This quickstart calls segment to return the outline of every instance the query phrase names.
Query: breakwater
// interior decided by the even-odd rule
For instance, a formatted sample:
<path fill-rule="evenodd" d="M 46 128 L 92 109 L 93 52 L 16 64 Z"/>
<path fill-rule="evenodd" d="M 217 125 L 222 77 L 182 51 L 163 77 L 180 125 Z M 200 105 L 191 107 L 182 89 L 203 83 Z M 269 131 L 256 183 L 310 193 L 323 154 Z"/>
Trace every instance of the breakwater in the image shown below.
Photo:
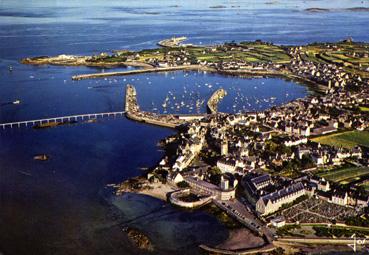
<path fill-rule="evenodd" d="M 219 102 L 227 93 L 224 89 L 220 88 L 214 92 L 210 98 L 207 103 L 207 108 L 209 113 L 212 114 L 216 114 L 217 112 L 217 107 Z"/>
<path fill-rule="evenodd" d="M 157 114 L 149 112 L 141 111 L 137 102 L 137 96 L 136 89 L 131 85 L 127 85 L 126 89 L 125 106 L 126 117 L 133 120 L 138 121 L 170 128 L 175 128 L 185 123 L 185 120 L 181 119 L 177 116 L 169 114 L 165 115 Z"/>
<path fill-rule="evenodd" d="M 187 37 L 181 36 L 183 37 L 174 37 L 169 39 L 165 39 L 159 42 L 158 43 L 159 46 L 164 47 L 176 47 L 180 46 L 180 45 L 183 41 L 187 40 Z"/>
<path fill-rule="evenodd" d="M 72 76 L 72 80 L 92 79 L 93 78 L 101 78 L 113 76 L 122 76 L 140 74 L 146 73 L 161 72 L 171 71 L 186 70 L 199 70 L 201 66 L 195 65 L 189 65 L 185 66 L 177 66 L 171 67 L 155 68 L 157 67 L 151 68 L 147 68 L 135 70 L 126 71 L 112 72 L 96 73 L 88 74 L 84 74 Z"/>

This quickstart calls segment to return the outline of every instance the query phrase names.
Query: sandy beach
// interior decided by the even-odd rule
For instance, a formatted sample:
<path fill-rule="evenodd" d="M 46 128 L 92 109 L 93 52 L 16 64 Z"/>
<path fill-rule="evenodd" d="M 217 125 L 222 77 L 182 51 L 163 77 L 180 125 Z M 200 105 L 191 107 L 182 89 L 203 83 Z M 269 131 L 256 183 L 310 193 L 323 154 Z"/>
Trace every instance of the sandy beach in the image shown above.
<path fill-rule="evenodd" d="M 240 250 L 262 246 L 264 244 L 264 240 L 260 237 L 256 236 L 246 228 L 240 228 L 238 229 L 233 229 L 229 231 L 230 233 L 229 238 L 215 248 L 217 248 L 227 250 Z"/>

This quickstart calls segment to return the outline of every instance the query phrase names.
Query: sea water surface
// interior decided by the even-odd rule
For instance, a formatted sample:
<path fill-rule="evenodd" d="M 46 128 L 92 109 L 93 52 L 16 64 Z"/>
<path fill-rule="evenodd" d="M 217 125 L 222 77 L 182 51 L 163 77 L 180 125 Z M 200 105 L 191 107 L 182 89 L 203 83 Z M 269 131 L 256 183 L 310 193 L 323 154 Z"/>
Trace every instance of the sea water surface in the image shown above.
<path fill-rule="evenodd" d="M 94 54 L 115 49 L 139 49 L 156 47 L 157 40 L 173 36 L 187 36 L 192 44 L 214 44 L 223 42 L 261 39 L 281 44 L 298 44 L 319 41 L 336 41 L 350 36 L 359 41 L 369 41 L 368 13 L 347 11 L 347 7 L 368 7 L 368 1 L 291 1 L 166 1 L 48 1 L 2 0 L 0 4 L 0 123 L 6 122 L 83 113 L 118 111 L 123 109 L 124 88 L 128 83 L 136 86 L 140 105 L 146 110 L 188 113 L 205 111 L 204 103 L 196 107 L 197 100 L 207 100 L 217 88 L 225 88 L 228 94 L 219 106 L 219 110 L 229 112 L 265 109 L 306 95 L 309 91 L 302 85 L 280 79 L 247 79 L 195 72 L 181 72 L 149 74 L 93 80 L 71 81 L 71 75 L 105 71 L 99 68 L 21 65 L 19 61 L 22 57 L 63 54 Z M 142 230 L 153 240 L 157 254 L 197 254 L 199 243 L 218 244 L 227 237 L 228 231 L 212 216 L 204 212 L 192 212 L 180 210 L 148 197 L 128 194 L 121 197 L 106 197 L 106 185 L 141 174 L 140 168 L 154 166 L 163 154 L 156 145 L 159 140 L 175 132 L 172 130 L 134 122 L 122 118 L 118 118 L 89 123 L 39 130 L 25 128 L 0 131 L 0 254 L 137 254 L 142 253 L 132 246 L 121 229 L 122 225 L 129 224 Z M 336 8 L 328 12 L 312 13 L 304 10 L 313 7 Z M 34 161 L 33 156 L 41 153 L 50 154 L 50 160 L 45 162 Z M 184 103 L 180 109 L 161 106 L 167 95 L 172 105 Z M 20 105 L 10 104 L 17 99 L 22 100 Z M 8 66 L 14 67 L 9 73 Z"/>

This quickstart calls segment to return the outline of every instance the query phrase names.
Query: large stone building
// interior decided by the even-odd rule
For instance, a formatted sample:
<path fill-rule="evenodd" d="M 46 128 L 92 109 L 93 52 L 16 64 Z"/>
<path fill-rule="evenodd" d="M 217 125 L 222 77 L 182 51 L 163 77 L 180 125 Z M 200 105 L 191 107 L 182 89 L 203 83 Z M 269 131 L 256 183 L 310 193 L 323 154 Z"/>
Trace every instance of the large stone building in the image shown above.
<path fill-rule="evenodd" d="M 217 162 L 217 166 L 221 171 L 223 173 L 234 173 L 236 169 L 237 165 L 236 166 L 236 161 L 232 159 L 228 159 L 222 158 L 224 159 L 219 159 Z"/>
<path fill-rule="evenodd" d="M 201 180 L 197 178 L 188 176 L 189 177 L 185 177 L 185 180 L 189 185 L 193 191 L 200 193 L 204 193 L 212 196 L 216 199 L 223 200 L 229 200 L 235 198 L 235 185 L 231 185 L 234 187 L 229 187 L 227 184 L 227 189 L 223 189 L 211 183 Z M 222 186 L 224 187 L 224 183 Z"/>
<path fill-rule="evenodd" d="M 265 174 L 260 176 L 255 177 L 250 180 L 253 185 L 255 189 L 255 190 L 259 190 L 264 188 L 268 186 L 268 185 L 272 183 L 272 181 L 269 174 Z"/>
<path fill-rule="evenodd" d="M 268 194 L 264 196 L 260 197 L 256 204 L 256 211 L 262 215 L 267 215 L 276 211 L 284 204 L 292 202 L 299 197 L 303 195 L 305 195 L 305 190 L 304 185 L 300 182 L 291 185 L 286 188 L 284 188 L 275 192 Z"/>

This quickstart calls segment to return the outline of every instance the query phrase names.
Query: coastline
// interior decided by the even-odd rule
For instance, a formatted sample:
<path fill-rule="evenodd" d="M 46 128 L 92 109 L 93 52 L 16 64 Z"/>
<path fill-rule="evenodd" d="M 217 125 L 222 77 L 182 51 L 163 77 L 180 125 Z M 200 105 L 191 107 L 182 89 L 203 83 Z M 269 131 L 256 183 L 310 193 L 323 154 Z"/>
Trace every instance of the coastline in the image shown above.
<path fill-rule="evenodd" d="M 123 62 L 119 65 L 111 63 L 111 64 L 102 62 L 91 65 L 86 63 L 80 63 L 76 62 L 70 63 L 62 63 L 48 60 L 42 61 L 28 59 L 20 61 L 24 64 L 39 65 L 47 65 L 76 66 L 111 67 L 123 66 L 126 67 L 130 66 L 133 67 L 142 67 L 142 69 L 123 71 L 111 72 L 95 73 L 75 75 L 70 78 L 73 80 L 92 79 L 116 76 L 125 76 L 148 73 L 170 72 L 175 71 L 195 71 L 208 72 L 228 76 L 234 76 L 242 78 L 273 77 L 277 77 L 288 80 L 300 82 L 317 92 L 324 92 L 327 87 L 304 77 L 298 76 L 290 72 L 283 71 L 269 70 L 217 70 L 216 68 L 200 65 L 189 65 L 169 67 L 153 67 L 153 66 L 143 62 Z"/>
<path fill-rule="evenodd" d="M 277 76 L 287 79 L 298 80 L 306 84 L 312 85 L 321 91 L 327 91 L 331 90 L 331 81 L 329 76 L 321 76 L 319 71 L 323 71 L 322 66 L 306 62 L 306 67 L 302 62 L 294 63 L 291 61 L 288 65 L 281 67 L 277 65 L 260 65 L 254 69 L 250 68 L 243 68 L 236 70 L 228 66 L 224 70 L 218 67 L 212 67 L 200 64 L 196 65 L 178 65 L 167 67 L 155 67 L 130 71 L 101 73 L 87 74 L 73 76 L 72 79 L 76 80 L 92 78 L 98 78 L 110 76 L 137 74 L 155 72 L 163 72 L 183 70 L 190 70 L 207 71 L 227 75 L 240 76 L 238 77 Z M 204 245 L 199 246 L 208 251 L 226 254 L 249 254 L 257 252 L 267 252 L 278 248 L 273 244 L 275 239 L 272 232 L 263 227 L 262 230 L 256 231 L 259 235 L 254 238 L 258 238 L 263 235 L 264 244 L 256 247 L 243 247 L 239 245 L 240 239 L 245 239 L 245 233 L 234 233 L 222 244 L 215 247 L 211 247 Z M 177 189 L 162 181 L 166 184 L 159 183 L 159 180 L 148 180 L 143 176 L 130 179 L 121 184 L 117 185 L 116 195 L 128 192 L 146 195 L 168 202 L 168 195 Z M 127 100 L 128 97 L 126 97 L 126 113 L 127 117 L 135 120 L 147 122 L 158 125 L 164 125 L 158 120 L 152 120 L 148 117 L 139 117 L 131 114 L 130 110 L 139 112 L 139 106 L 137 105 L 136 92 L 133 87 L 130 85 L 134 91 L 132 93 L 132 100 Z M 231 207 L 222 202 L 223 208 L 229 215 L 233 215 L 249 229 L 256 228 L 255 222 L 249 219 L 245 220 L 245 216 L 251 215 L 245 212 L 240 221 L 239 211 L 235 209 L 231 210 Z M 206 136 L 200 132 L 194 131 L 191 135 L 200 137 L 199 142 L 194 144 L 192 155 L 196 155 L 198 145 L 203 148 L 202 139 Z M 346 87 L 346 81 L 356 81 L 357 77 L 351 77 L 347 74 L 344 79 L 345 83 L 342 87 Z M 314 70 L 310 72 L 302 72 L 301 70 L 307 69 L 312 66 Z M 165 166 L 165 160 L 163 165 L 170 174 L 169 169 L 173 170 L 170 165 Z M 133 103 L 132 108 L 127 106 L 130 101 Z M 336 66 L 325 67 L 335 70 Z M 313 75 L 318 72 L 314 69 L 318 69 L 319 75 Z M 210 124 L 205 122 L 204 127 Z M 251 226 L 250 220 L 255 224 Z M 174 122 L 166 124 L 174 125 Z M 162 178 L 168 178 L 163 174 Z M 359 85 L 362 85 L 360 76 L 360 81 Z M 219 200 L 230 200 L 233 198 Z M 213 201 L 217 204 L 215 197 Z M 190 158 L 189 162 L 194 159 Z M 327 86 L 322 85 L 327 84 Z"/>
<path fill-rule="evenodd" d="M 125 193 L 133 193 L 145 195 L 167 202 L 167 198 L 170 193 L 174 191 L 178 190 L 167 184 L 163 184 L 159 182 L 157 183 L 149 183 L 149 181 L 143 177 L 134 177 L 136 178 L 129 179 L 119 184 L 109 185 L 107 186 L 112 186 L 115 190 L 115 195 L 117 196 L 121 195 Z M 133 185 L 137 184 L 141 187 L 137 188 L 133 188 Z M 132 180 L 138 182 L 134 184 L 132 184 Z"/>

